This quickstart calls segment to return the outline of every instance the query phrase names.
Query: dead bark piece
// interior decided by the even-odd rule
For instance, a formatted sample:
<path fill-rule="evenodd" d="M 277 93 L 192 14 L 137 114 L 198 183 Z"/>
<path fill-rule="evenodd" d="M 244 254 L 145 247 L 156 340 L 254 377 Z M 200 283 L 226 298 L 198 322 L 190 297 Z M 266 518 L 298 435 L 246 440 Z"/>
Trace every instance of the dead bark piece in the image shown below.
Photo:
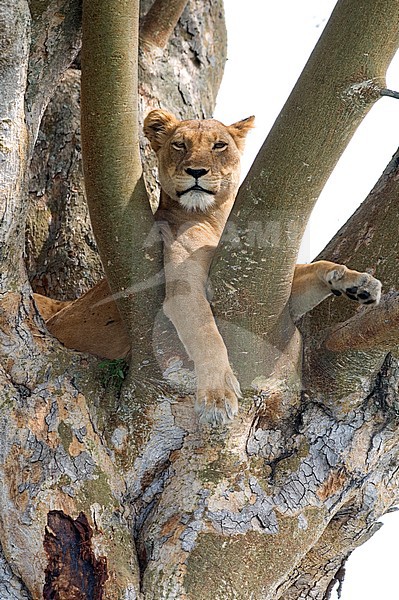
<path fill-rule="evenodd" d="M 45 583 L 43 591 L 44 600 L 94 600 L 102 600 L 104 583 L 108 579 L 107 566 L 107 559 L 103 557 L 96 558 L 93 550 L 91 541 L 93 533 L 85 515 L 81 512 L 75 520 L 61 511 L 49 511 L 44 541 L 44 547 L 49 559 L 45 574 Z"/>
<path fill-rule="evenodd" d="M 72 302 L 55 300 L 39 294 L 33 294 L 34 299 L 37 307 L 43 319 L 46 321 L 48 320 L 67 306 Z"/>

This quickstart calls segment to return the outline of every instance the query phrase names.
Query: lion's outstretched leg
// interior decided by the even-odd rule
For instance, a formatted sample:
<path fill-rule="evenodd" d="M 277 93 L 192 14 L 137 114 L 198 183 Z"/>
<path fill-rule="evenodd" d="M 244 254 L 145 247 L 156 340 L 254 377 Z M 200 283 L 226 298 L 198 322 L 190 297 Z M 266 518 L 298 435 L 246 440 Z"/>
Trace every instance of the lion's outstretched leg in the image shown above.
<path fill-rule="evenodd" d="M 164 311 L 175 327 L 181 340 L 185 347 L 190 359 L 194 362 L 197 384 L 196 410 L 200 416 L 200 421 L 204 423 L 219 424 L 225 423 L 232 419 L 238 412 L 238 399 L 241 395 L 239 384 L 230 366 L 226 348 L 222 338 L 217 328 L 209 303 L 200 289 L 194 287 L 185 294 L 167 297 L 164 303 Z"/>
<path fill-rule="evenodd" d="M 238 399 L 241 395 L 239 384 L 230 366 L 226 347 L 216 325 L 212 311 L 207 298 L 205 289 L 209 267 L 214 249 L 212 244 L 206 245 L 193 252 L 187 250 L 183 234 L 176 243 L 169 240 L 165 246 L 165 265 L 166 295 L 163 307 L 165 315 L 172 321 L 190 359 L 194 362 L 197 384 L 196 409 L 200 416 L 200 421 L 204 423 L 219 424 L 226 423 L 238 413 Z"/>
<path fill-rule="evenodd" d="M 369 274 L 348 269 L 346 266 L 323 260 L 310 264 L 296 265 L 290 301 L 290 307 L 293 318 L 297 319 L 332 294 L 339 296 L 343 295 L 362 304 L 377 304 L 381 296 L 381 282 Z"/>

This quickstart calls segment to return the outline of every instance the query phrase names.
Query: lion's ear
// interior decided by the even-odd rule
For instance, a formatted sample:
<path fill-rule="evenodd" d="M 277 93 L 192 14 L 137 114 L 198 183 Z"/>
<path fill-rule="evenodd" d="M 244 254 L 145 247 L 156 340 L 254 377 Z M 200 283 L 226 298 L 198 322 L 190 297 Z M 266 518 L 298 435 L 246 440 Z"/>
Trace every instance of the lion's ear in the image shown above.
<path fill-rule="evenodd" d="M 158 109 L 150 112 L 146 117 L 144 121 L 144 133 L 150 142 L 153 149 L 157 152 L 163 143 L 168 134 L 175 128 L 179 121 L 171 113 Z"/>
<path fill-rule="evenodd" d="M 251 116 L 247 118 L 231 125 L 227 127 L 229 132 L 234 139 L 239 150 L 242 152 L 244 148 L 245 140 L 248 131 L 254 127 L 254 123 L 255 117 Z"/>

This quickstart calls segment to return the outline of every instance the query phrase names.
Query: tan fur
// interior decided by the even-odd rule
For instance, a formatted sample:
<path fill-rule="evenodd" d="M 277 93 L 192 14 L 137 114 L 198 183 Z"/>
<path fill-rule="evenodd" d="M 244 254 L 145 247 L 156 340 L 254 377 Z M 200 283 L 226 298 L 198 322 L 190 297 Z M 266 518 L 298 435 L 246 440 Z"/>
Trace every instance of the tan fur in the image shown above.
<path fill-rule="evenodd" d="M 87 352 L 104 358 L 113 359 L 121 358 L 127 355 L 130 349 L 129 338 L 121 318 L 115 302 L 112 298 L 109 286 L 106 280 L 102 281 L 77 300 L 71 303 L 67 303 L 65 307 L 47 320 L 43 311 L 42 315 L 46 322 L 48 330 L 67 347 L 83 352 Z M 40 312 L 43 307 L 43 296 L 35 294 L 35 301 Z M 44 299 L 56 304 L 58 301 L 46 299 Z"/>
<path fill-rule="evenodd" d="M 33 294 L 35 301 L 37 307 L 41 315 L 45 321 L 49 320 L 53 316 L 67 306 L 71 304 L 71 301 L 59 301 L 36 293 Z"/>
<path fill-rule="evenodd" d="M 172 115 L 160 109 L 149 113 L 144 122 L 144 131 L 158 157 L 161 188 L 160 206 L 155 216 L 163 235 L 166 288 L 164 312 L 174 325 L 187 353 L 194 363 L 197 380 L 197 407 L 202 422 L 219 423 L 228 421 L 238 412 L 239 384 L 230 366 L 226 347 L 216 325 L 206 295 L 206 285 L 210 264 L 235 198 L 239 184 L 240 158 L 247 132 L 253 125 L 253 116 L 228 127 L 215 120 L 179 121 Z M 107 284 L 103 283 L 47 321 L 49 330 L 67 346 L 110 358 L 122 356 L 128 352 L 128 339 L 113 301 L 96 304 L 110 294 Z M 320 261 L 309 265 L 296 265 L 290 304 L 293 318 L 297 319 L 331 294 L 344 295 L 364 303 L 375 303 L 380 300 L 381 283 L 368 274 L 350 270 L 345 266 L 325 261 Z"/>

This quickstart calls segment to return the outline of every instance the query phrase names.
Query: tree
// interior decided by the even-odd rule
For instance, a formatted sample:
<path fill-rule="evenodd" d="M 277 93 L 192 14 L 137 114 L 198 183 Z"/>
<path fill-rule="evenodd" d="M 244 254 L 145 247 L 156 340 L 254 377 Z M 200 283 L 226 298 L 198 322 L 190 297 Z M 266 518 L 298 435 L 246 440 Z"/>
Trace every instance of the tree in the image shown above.
<path fill-rule="evenodd" d="M 2 184 L 0 315 L 1 462 L 0 587 L 2 599 L 43 598 L 165 598 L 326 599 L 350 552 L 374 533 L 378 517 L 397 503 L 398 477 L 397 425 L 399 372 L 397 350 L 398 159 L 397 155 L 360 209 L 325 250 L 322 257 L 377 272 L 388 292 L 379 307 L 355 314 L 345 303 L 332 300 L 311 313 L 300 324 L 303 342 L 286 309 L 298 247 L 310 211 L 331 170 L 361 120 L 383 91 L 385 70 L 399 43 L 399 7 L 391 0 L 369 0 L 361 4 L 340 0 L 304 71 L 243 184 L 211 274 L 214 311 L 245 392 L 238 418 L 228 428 L 208 429 L 198 425 L 193 412 L 189 378 L 180 347 L 161 315 L 162 289 L 158 276 L 162 261 L 159 244 L 148 244 L 153 221 L 141 175 L 137 102 L 137 79 L 139 8 L 137 0 L 83 2 L 83 36 L 82 129 L 87 197 L 102 262 L 132 346 L 129 372 L 121 387 L 103 383 L 120 382 L 125 374 L 121 363 L 110 362 L 105 372 L 96 357 L 68 350 L 49 334 L 35 306 L 22 258 L 28 200 L 25 191 L 28 169 L 43 112 L 59 80 L 79 51 L 79 2 L 7 0 L 0 7 L 3 48 L 1 76 Z M 159 46 L 166 43 L 186 3 L 156 0 L 141 27 L 143 40 L 141 65 L 158 60 Z M 252 241 L 254 225 L 262 227 L 261 243 Z M 221 5 L 210 1 L 205 10 L 214 17 Z M 166 4 L 172 13 L 165 22 L 158 18 Z"/>

